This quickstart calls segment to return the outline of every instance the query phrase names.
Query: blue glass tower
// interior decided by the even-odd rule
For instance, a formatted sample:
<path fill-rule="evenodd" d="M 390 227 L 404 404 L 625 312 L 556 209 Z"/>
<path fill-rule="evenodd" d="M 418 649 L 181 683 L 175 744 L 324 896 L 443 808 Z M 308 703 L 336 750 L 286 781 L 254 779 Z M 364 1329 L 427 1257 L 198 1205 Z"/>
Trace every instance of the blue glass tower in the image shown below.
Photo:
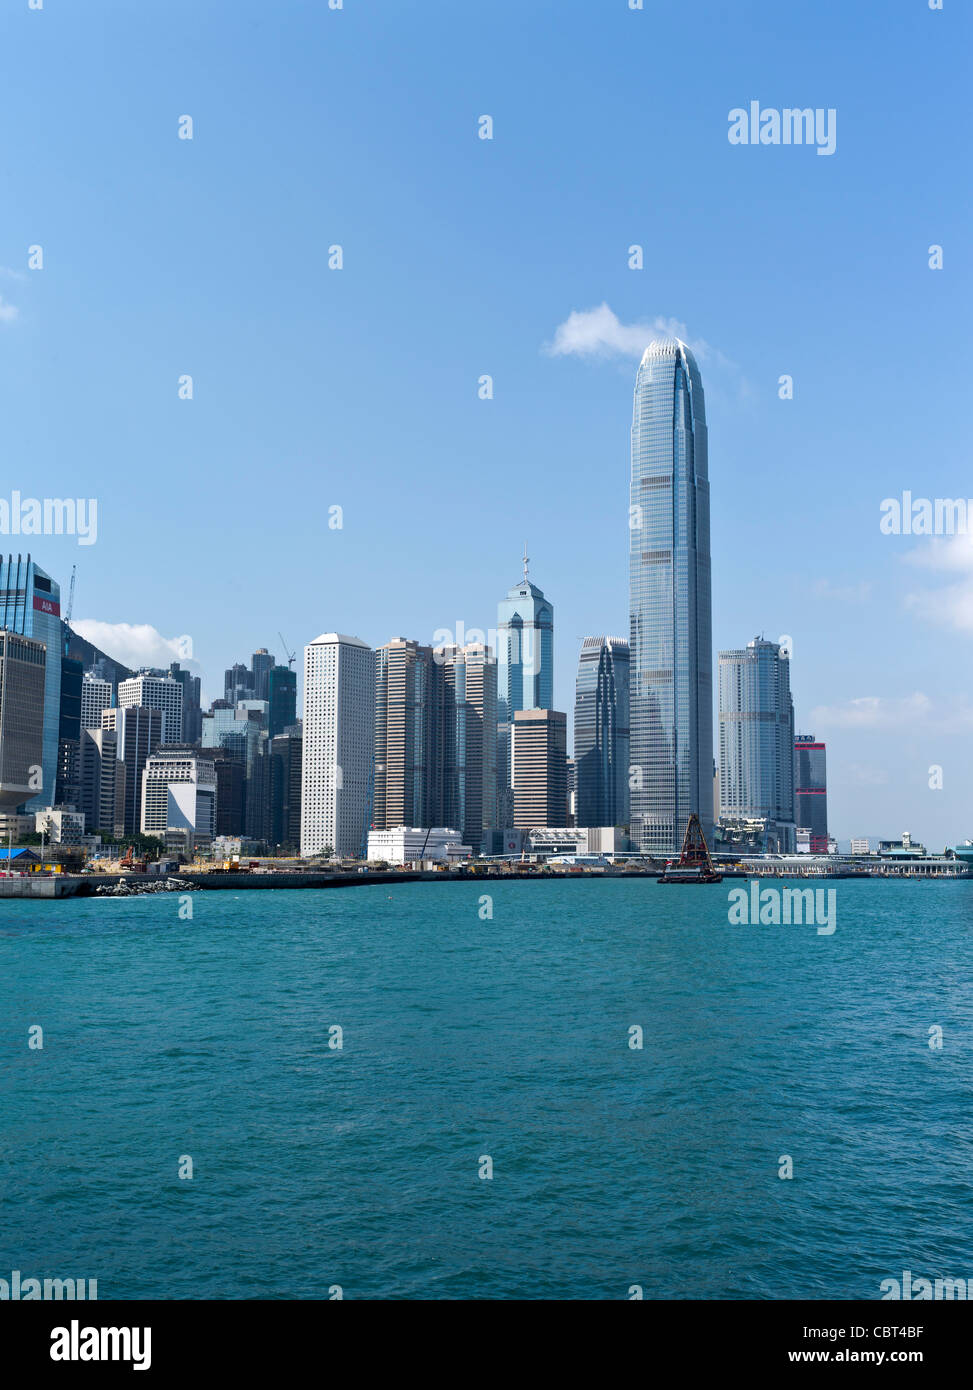
<path fill-rule="evenodd" d="M 630 540 L 631 760 L 630 778 L 631 836 L 642 852 L 662 856 L 678 851 L 691 813 L 698 814 L 707 840 L 711 842 L 713 814 L 713 753 L 711 580 L 707 438 L 703 389 L 693 353 L 681 341 L 655 341 L 645 351 L 636 377 L 631 440 Z"/>
<path fill-rule="evenodd" d="M 543 592 L 528 577 L 529 561 L 525 544 L 523 577 L 498 604 L 497 642 L 497 804 L 496 823 L 500 828 L 513 825 L 513 798 L 510 779 L 510 726 L 517 710 L 551 709 L 554 703 L 553 670 L 554 608 Z"/>
<path fill-rule="evenodd" d="M 63 643 L 59 585 L 27 555 L 0 557 L 0 629 L 20 634 L 44 643 L 46 650 L 42 748 L 42 784 L 37 794 L 24 804 L 25 811 L 30 812 L 54 805 L 56 790 L 61 703 L 61 663 Z"/>
<path fill-rule="evenodd" d="M 618 826 L 627 824 L 629 819 L 629 643 L 618 637 L 585 637 L 581 650 L 577 678 L 574 729 L 574 749 L 576 773 L 576 824 L 583 827 Z"/>

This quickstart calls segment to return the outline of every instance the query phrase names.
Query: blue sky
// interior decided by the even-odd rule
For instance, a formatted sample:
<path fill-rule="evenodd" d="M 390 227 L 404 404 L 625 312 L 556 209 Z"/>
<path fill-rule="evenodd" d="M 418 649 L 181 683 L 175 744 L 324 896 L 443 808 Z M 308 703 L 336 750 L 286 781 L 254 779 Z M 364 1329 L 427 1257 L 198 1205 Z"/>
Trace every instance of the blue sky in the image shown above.
<path fill-rule="evenodd" d="M 379 643 L 399 634 L 427 640 L 441 627 L 491 628 L 528 538 L 533 576 L 556 605 L 557 704 L 570 710 L 581 636 L 627 631 L 628 434 L 639 341 L 670 321 L 699 352 L 710 424 L 715 647 L 791 634 L 797 724 L 829 741 L 831 827 L 840 837 L 914 832 L 938 847 L 971 834 L 973 549 L 879 532 L 879 503 L 906 490 L 928 498 L 972 495 L 965 436 L 969 375 L 968 8 L 955 0 L 933 13 L 925 0 L 656 3 L 632 12 L 626 0 L 348 1 L 336 12 L 322 0 L 46 0 L 40 13 L 8 0 L 0 8 L 4 79 L 0 92 L 0 404 L 7 483 L 0 494 L 97 497 L 98 544 L 37 537 L 33 553 L 66 586 L 78 563 L 75 618 L 120 627 L 112 652 L 159 661 L 161 641 L 189 633 L 207 694 L 220 694 L 223 668 L 283 634 L 293 648 L 333 628 Z M 728 144 L 728 111 L 749 104 L 837 109 L 837 150 Z M 604 306 L 619 324 L 606 345 L 583 318 L 578 352 L 551 353 L 559 325 Z M 27 271 L 27 246 L 44 246 L 44 270 Z M 778 400 L 778 377 L 793 375 L 794 400 Z M 344 269 L 328 270 L 328 246 L 343 246 Z M 631 244 L 644 246 L 644 270 L 627 268 Z M 194 400 L 177 399 L 181 374 L 193 375 Z M 494 140 L 476 137 L 480 115 L 493 116 Z M 480 375 L 494 377 L 494 399 L 477 398 Z M 183 114 L 194 118 L 193 141 L 176 138 Z M 927 266 L 932 243 L 944 246 L 943 270 Z M 343 507 L 343 529 L 328 528 L 330 506 Z M 942 767 L 942 790 L 929 789 L 930 766 Z"/>

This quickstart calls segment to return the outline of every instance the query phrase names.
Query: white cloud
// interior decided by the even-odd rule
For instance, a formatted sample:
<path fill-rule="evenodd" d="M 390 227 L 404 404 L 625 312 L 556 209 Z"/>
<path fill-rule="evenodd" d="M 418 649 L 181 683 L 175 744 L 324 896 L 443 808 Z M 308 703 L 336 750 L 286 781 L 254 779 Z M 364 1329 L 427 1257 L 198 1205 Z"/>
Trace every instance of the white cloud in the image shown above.
<path fill-rule="evenodd" d="M 845 779 L 853 785 L 866 786 L 883 786 L 888 785 L 889 779 L 887 771 L 883 769 L 860 763 L 849 763 L 845 770 Z"/>
<path fill-rule="evenodd" d="M 166 667 L 176 659 L 186 668 L 192 669 L 196 664 L 186 659 L 186 637 L 166 638 L 149 624 L 108 623 L 92 619 L 72 620 L 71 627 L 82 637 L 122 664 L 132 668 L 144 666 Z"/>
<path fill-rule="evenodd" d="M 2 296 L 0 296 L 0 324 L 13 322 L 17 317 L 19 313 L 19 309 L 15 306 L 5 302 Z"/>
<path fill-rule="evenodd" d="M 640 358 L 651 341 L 657 338 L 678 338 L 688 345 L 700 361 L 706 360 L 712 349 L 702 340 L 691 341 L 686 325 L 672 318 L 656 317 L 650 321 L 624 324 L 604 301 L 599 307 L 582 311 L 572 310 L 568 317 L 555 331 L 553 342 L 544 345 L 544 351 L 551 356 L 613 357 L 618 356 Z"/>
<path fill-rule="evenodd" d="M 859 697 L 832 706 L 817 706 L 811 712 L 808 724 L 825 728 L 864 730 L 885 730 L 897 728 L 935 728 L 939 733 L 966 732 L 973 728 L 973 707 L 965 695 L 935 702 L 924 693 L 918 691 L 909 696 L 894 698 L 874 696 Z"/>
<path fill-rule="evenodd" d="M 871 583 L 867 581 L 852 585 L 833 585 L 828 579 L 818 579 L 813 586 L 813 593 L 818 597 L 845 602 L 855 603 L 867 601 L 871 595 L 872 587 Z"/>
<path fill-rule="evenodd" d="M 894 699 L 875 696 L 860 697 L 846 701 L 838 705 L 814 707 L 809 721 L 813 725 L 850 728 L 891 728 L 923 721 L 927 717 L 933 703 L 928 696 L 921 692 L 917 692 L 910 696 Z"/>
<path fill-rule="evenodd" d="M 952 583 L 948 583 L 939 588 L 914 590 L 905 596 L 906 607 L 922 620 L 936 623 L 966 633 L 973 633 L 973 534 L 962 534 L 954 537 L 934 539 L 919 549 L 909 552 L 905 558 L 911 565 L 953 576 L 960 576 Z"/>

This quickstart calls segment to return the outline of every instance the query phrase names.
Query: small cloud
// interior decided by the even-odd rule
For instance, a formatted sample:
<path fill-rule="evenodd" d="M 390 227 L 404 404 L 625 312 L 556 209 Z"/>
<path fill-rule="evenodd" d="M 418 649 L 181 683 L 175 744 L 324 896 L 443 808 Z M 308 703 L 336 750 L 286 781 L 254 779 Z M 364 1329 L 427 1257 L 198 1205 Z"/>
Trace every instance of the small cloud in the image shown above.
<path fill-rule="evenodd" d="M 954 537 L 933 539 L 926 545 L 907 554 L 906 561 L 914 566 L 953 576 L 959 576 L 955 581 L 938 588 L 916 590 L 905 595 L 905 606 L 922 620 L 932 622 L 965 633 L 973 633 L 973 534 L 962 534 Z"/>
<path fill-rule="evenodd" d="M 19 309 L 15 306 L 4 301 L 3 296 L 0 296 L 0 324 L 7 323 L 11 323 L 18 317 Z"/>
<path fill-rule="evenodd" d="M 874 696 L 854 698 L 838 705 L 816 707 L 811 711 L 810 724 L 828 727 L 868 729 L 892 728 L 924 721 L 932 708 L 932 701 L 921 691 L 910 696 L 893 700 Z"/>
<path fill-rule="evenodd" d="M 10 278 L 19 281 L 26 281 L 27 275 L 24 271 L 19 271 L 7 266 L 0 266 L 0 276 Z"/>
<path fill-rule="evenodd" d="M 134 669 L 144 666 L 165 667 L 177 659 L 186 668 L 192 668 L 194 663 L 185 659 L 185 638 L 166 638 L 149 624 L 108 623 L 92 619 L 72 620 L 71 626 L 79 635 L 99 648 L 120 663 Z"/>
<path fill-rule="evenodd" d="M 675 319 L 658 316 L 649 321 L 624 324 L 604 301 L 599 307 L 583 311 L 572 310 L 568 317 L 555 331 L 553 342 L 544 345 L 543 351 L 551 356 L 612 357 L 622 356 L 640 358 L 651 341 L 657 338 L 678 338 L 689 346 L 700 361 L 705 361 L 712 351 L 703 340 L 691 340 L 686 325 Z"/>
<path fill-rule="evenodd" d="M 887 770 L 860 763 L 851 763 L 846 766 L 845 774 L 846 780 L 852 784 L 864 786 L 882 786 L 887 785 L 889 780 Z"/>
<path fill-rule="evenodd" d="M 828 579 L 818 579 L 813 586 L 812 591 L 816 597 L 851 603 L 860 603 L 865 602 L 871 597 L 872 587 L 870 582 L 864 581 L 855 585 L 833 585 Z"/>
<path fill-rule="evenodd" d="M 855 698 L 836 705 L 815 707 L 810 714 L 810 725 L 837 729 L 874 730 L 935 728 L 938 733 L 968 732 L 973 726 L 973 707 L 965 695 L 934 701 L 921 691 L 908 696 L 896 698 L 872 696 Z"/>

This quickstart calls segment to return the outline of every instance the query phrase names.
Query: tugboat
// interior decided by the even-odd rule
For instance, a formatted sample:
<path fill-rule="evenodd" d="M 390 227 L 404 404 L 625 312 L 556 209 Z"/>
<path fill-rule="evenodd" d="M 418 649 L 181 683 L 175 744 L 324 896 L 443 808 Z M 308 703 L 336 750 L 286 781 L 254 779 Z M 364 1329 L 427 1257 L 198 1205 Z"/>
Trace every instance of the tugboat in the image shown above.
<path fill-rule="evenodd" d="M 713 865 L 704 837 L 698 815 L 693 812 L 688 823 L 679 860 L 669 860 L 662 875 L 657 879 L 657 883 L 721 883 L 723 876 Z"/>

